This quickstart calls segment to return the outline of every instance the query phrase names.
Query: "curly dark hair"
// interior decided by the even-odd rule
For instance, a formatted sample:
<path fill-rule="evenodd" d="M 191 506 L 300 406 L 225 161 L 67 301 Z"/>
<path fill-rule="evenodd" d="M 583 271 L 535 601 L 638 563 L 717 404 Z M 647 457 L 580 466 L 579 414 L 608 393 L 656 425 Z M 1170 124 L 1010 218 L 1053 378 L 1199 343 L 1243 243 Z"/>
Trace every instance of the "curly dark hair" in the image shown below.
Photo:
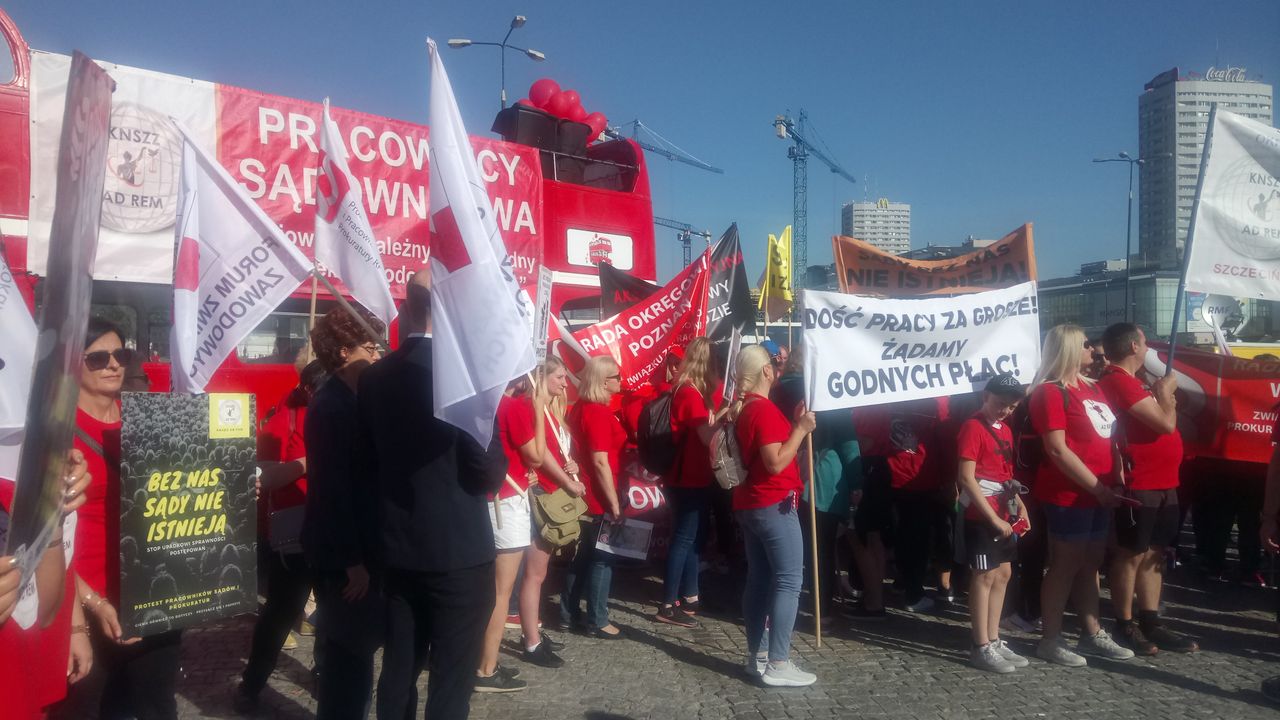
<path fill-rule="evenodd" d="M 344 308 L 338 307 L 328 312 L 318 320 L 311 332 L 311 340 L 314 353 L 325 370 L 330 373 L 342 367 L 343 363 L 341 352 L 344 348 L 350 350 L 369 342 L 379 343 L 379 337 L 370 337 Z M 355 309 L 373 330 L 381 335 L 385 330 L 384 324 L 370 313 L 362 308 Z"/>

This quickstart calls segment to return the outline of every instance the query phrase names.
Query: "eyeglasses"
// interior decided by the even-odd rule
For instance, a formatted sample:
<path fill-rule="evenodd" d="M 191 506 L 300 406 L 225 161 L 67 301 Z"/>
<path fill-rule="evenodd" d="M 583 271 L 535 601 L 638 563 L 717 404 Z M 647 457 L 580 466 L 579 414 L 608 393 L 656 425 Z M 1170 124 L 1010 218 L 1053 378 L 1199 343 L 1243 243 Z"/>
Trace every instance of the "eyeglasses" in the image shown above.
<path fill-rule="evenodd" d="M 113 351 L 104 350 L 86 353 L 83 357 L 86 368 L 92 371 L 99 371 L 107 368 L 113 356 L 119 366 L 123 367 L 132 363 L 135 355 L 133 350 L 126 348 L 119 348 Z"/>
<path fill-rule="evenodd" d="M 380 350 L 379 346 L 374 343 L 366 343 L 359 346 L 362 349 L 367 353 L 371 355 L 376 355 L 380 354 Z"/>
<path fill-rule="evenodd" d="M 606 380 L 620 380 L 622 375 L 618 374 L 613 374 L 615 375 L 610 375 L 606 377 Z"/>

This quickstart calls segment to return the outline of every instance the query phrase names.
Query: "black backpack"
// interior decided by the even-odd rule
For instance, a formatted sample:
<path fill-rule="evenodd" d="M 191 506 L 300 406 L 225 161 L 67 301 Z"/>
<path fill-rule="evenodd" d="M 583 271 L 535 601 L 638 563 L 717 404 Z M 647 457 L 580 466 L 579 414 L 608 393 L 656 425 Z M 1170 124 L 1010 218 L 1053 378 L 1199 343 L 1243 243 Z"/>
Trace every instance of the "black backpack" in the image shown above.
<path fill-rule="evenodd" d="M 671 408 L 673 400 L 673 391 L 666 391 L 644 405 L 640 413 L 637 431 L 637 446 L 640 462 L 646 470 L 660 476 L 666 476 L 675 465 L 678 453 L 672 429 Z"/>
<path fill-rule="evenodd" d="M 1030 411 L 1030 395 L 1015 408 L 1010 426 L 1014 431 L 1015 454 L 1014 463 L 1016 475 L 1033 478 L 1045 460 L 1046 456 L 1042 439 L 1033 426 Z M 1054 383 L 1061 393 L 1064 413 L 1070 407 L 1070 396 L 1065 387 L 1060 384 Z"/>

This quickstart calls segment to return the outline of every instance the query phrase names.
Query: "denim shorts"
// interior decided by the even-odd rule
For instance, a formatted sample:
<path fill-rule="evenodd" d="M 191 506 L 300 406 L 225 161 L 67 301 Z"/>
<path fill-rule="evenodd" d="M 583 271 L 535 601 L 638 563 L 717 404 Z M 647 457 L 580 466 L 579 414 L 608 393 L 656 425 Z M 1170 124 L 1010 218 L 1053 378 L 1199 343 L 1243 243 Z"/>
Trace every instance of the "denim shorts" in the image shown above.
<path fill-rule="evenodd" d="M 1113 514 L 1112 510 L 1100 506 L 1088 507 L 1065 507 L 1046 503 L 1042 506 L 1046 517 L 1048 533 L 1053 539 L 1069 542 L 1080 542 L 1103 541 L 1107 539 Z"/>

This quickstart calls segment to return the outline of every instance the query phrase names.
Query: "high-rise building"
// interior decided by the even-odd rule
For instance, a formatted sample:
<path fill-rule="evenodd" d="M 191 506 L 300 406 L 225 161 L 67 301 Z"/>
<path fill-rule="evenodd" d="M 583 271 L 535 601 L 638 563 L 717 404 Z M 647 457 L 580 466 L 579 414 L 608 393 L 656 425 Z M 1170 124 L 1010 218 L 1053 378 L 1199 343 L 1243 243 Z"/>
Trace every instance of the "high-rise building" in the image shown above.
<path fill-rule="evenodd" d="M 874 202 L 865 201 L 845 203 L 842 208 L 842 234 L 867 242 L 886 252 L 893 254 L 903 254 L 911 250 L 910 231 L 911 206 L 906 203 L 891 202 L 887 199 L 882 198 Z"/>
<path fill-rule="evenodd" d="M 1180 77 L 1177 67 L 1162 73 L 1146 84 L 1139 100 L 1139 157 L 1145 159 L 1140 173 L 1138 262 L 1173 268 L 1180 263 L 1187 235 L 1211 105 L 1271 125 L 1273 118 L 1273 93 L 1271 85 L 1247 79 L 1245 68 L 1216 69 L 1212 67 L 1203 75 L 1194 72 Z"/>

